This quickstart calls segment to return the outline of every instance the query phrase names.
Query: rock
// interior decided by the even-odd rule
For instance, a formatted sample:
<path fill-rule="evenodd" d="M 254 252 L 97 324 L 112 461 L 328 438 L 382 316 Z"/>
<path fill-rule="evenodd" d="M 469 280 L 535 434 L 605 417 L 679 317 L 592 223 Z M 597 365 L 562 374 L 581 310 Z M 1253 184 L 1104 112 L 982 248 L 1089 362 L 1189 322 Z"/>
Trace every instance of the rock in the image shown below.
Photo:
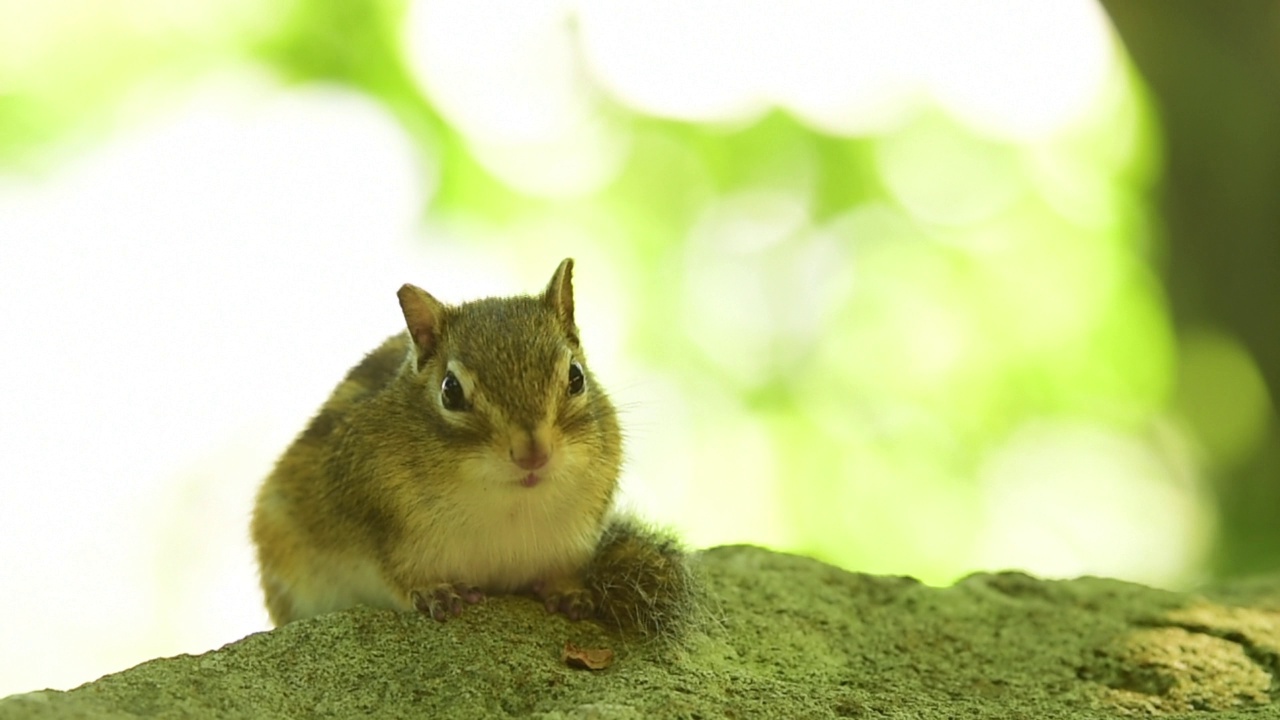
<path fill-rule="evenodd" d="M 1280 718 L 1280 576 L 1227 586 L 1196 595 L 1168 592 L 1110 579 L 1039 580 L 1020 573 L 975 574 L 948 588 L 929 588 L 909 578 L 867 576 L 804 558 L 735 545 L 706 551 L 699 559 L 709 592 L 712 619 L 681 646 L 623 641 L 594 625 L 547 615 L 532 599 L 495 598 L 442 625 L 416 615 L 359 609 L 307 620 L 251 636 L 209 653 L 150 661 L 67 692 L 44 691 L 0 699 L 0 718 L 96 718 L 503 717 L 599 719 L 666 718 L 1099 718 L 1145 716 L 1234 718 Z M 566 641 L 582 648 L 616 650 L 613 664 L 600 671 L 569 668 L 560 658 Z"/>

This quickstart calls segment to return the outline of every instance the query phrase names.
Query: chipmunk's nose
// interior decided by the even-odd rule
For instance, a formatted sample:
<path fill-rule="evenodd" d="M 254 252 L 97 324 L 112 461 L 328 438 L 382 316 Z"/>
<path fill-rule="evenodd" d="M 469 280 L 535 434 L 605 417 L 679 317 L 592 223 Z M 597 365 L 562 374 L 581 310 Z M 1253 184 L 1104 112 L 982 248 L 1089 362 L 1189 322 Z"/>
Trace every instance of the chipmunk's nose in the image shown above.
<path fill-rule="evenodd" d="M 536 470 L 546 465 L 549 455 L 544 451 L 540 451 L 529 454 L 517 456 L 513 454 L 512 459 L 520 468 L 531 471 Z"/>
<path fill-rule="evenodd" d="M 551 454 L 548 440 L 542 432 L 526 432 L 518 432 L 512 438 L 509 450 L 509 458 L 520 468 L 527 471 L 537 470 L 545 466 L 548 462 Z"/>

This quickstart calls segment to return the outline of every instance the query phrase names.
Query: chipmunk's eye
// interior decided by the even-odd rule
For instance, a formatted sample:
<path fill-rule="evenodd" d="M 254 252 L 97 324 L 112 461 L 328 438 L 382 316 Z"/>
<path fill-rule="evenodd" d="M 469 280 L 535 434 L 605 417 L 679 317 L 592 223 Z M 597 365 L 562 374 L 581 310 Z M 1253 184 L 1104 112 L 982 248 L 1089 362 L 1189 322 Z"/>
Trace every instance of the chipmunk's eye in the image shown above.
<path fill-rule="evenodd" d="M 465 393 L 461 383 L 452 371 L 447 371 L 441 385 L 441 400 L 444 408 L 453 411 L 462 411 L 467 409 Z"/>
<path fill-rule="evenodd" d="M 568 394 L 572 396 L 581 394 L 585 388 L 585 376 L 582 367 L 579 362 L 573 361 L 570 366 L 568 377 Z"/>

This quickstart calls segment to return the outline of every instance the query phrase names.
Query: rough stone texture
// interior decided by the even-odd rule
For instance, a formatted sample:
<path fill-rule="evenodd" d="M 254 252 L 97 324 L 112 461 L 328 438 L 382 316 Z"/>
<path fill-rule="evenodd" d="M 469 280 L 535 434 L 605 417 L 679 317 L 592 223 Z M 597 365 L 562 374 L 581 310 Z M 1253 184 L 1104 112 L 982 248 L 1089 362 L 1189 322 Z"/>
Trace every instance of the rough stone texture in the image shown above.
<path fill-rule="evenodd" d="M 325 616 L 254 635 L 209 653 L 151 661 L 67 692 L 44 691 L 0 699 L 0 718 L 530 717 L 550 718 L 1108 718 L 1113 717 L 1280 718 L 1280 576 L 1218 588 L 1201 595 L 1178 594 L 1108 579 L 1045 581 L 1014 573 L 974 575 L 949 588 L 928 588 L 911 579 L 853 574 L 813 560 L 746 547 L 721 547 L 702 554 L 700 561 L 718 619 L 679 648 L 623 642 L 590 623 L 570 623 L 524 598 L 496 598 L 443 625 L 410 614 L 357 610 Z M 559 660 L 565 641 L 587 648 L 612 647 L 619 653 L 614 666 L 599 672 L 571 669 Z"/>

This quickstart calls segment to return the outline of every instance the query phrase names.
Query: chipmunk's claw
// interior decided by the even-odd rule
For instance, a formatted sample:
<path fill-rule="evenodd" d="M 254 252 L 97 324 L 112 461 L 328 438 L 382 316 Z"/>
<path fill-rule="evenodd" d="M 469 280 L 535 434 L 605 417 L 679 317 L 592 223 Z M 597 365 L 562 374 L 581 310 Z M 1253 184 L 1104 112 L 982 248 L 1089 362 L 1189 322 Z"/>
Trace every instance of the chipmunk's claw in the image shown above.
<path fill-rule="evenodd" d="M 411 601 L 418 611 L 439 622 L 445 622 L 448 618 L 460 615 L 465 604 L 475 604 L 484 600 L 484 593 L 479 589 L 471 586 L 448 583 L 440 583 L 428 590 L 413 590 L 410 594 Z"/>

